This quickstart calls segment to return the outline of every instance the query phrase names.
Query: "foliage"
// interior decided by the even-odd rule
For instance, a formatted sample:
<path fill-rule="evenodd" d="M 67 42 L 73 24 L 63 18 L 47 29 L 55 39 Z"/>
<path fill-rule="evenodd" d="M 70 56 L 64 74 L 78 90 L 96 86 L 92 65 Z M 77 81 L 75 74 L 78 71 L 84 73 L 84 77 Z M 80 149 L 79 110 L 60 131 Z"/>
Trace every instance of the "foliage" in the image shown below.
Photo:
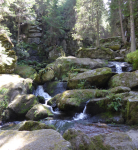
<path fill-rule="evenodd" d="M 138 50 L 137 50 L 134 52 L 128 53 L 127 56 L 126 61 L 133 64 L 133 69 L 138 69 Z"/>
<path fill-rule="evenodd" d="M 119 111 L 120 106 L 122 106 L 121 101 L 123 100 L 119 97 L 115 98 L 114 98 L 112 102 L 111 101 L 109 105 L 108 103 L 108 109 L 112 109 L 116 111 Z"/>

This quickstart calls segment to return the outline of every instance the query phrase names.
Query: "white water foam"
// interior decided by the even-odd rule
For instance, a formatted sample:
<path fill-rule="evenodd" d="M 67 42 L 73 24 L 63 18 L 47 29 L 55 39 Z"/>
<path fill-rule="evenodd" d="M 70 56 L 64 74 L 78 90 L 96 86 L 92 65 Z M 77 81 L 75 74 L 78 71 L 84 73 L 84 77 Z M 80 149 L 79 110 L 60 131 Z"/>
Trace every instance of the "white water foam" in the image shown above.
<path fill-rule="evenodd" d="M 56 111 L 53 111 L 53 108 L 51 106 L 47 105 L 48 101 L 52 98 L 48 93 L 44 92 L 43 86 L 41 85 L 39 85 L 36 90 L 35 90 L 33 94 L 36 96 L 40 96 L 44 97 L 45 101 L 45 104 L 42 105 L 47 106 L 45 107 L 49 108 L 50 111 L 54 114 L 60 114 L 60 112 L 58 111 L 54 112 Z"/>
<path fill-rule="evenodd" d="M 87 103 L 90 101 L 87 101 L 83 111 L 82 113 L 75 115 L 76 116 L 72 118 L 75 120 L 79 120 L 87 118 L 88 115 L 86 113 Z"/>

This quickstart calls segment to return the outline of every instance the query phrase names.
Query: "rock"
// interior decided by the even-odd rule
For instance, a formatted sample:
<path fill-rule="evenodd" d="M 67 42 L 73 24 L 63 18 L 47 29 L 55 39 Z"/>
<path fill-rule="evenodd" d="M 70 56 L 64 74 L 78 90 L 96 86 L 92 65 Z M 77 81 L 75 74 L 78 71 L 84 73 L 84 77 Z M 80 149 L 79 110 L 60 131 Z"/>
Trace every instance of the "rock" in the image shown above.
<path fill-rule="evenodd" d="M 11 41 L 7 35 L 3 33 L 0 33 L 0 74 L 9 74 L 13 73 L 14 70 L 16 65 L 17 57 L 14 50 L 9 50 L 13 48 L 13 45 Z"/>
<path fill-rule="evenodd" d="M 14 46 L 9 37 L 4 33 L 0 33 L 0 39 L 2 48 L 3 47 L 7 50 L 9 50 L 13 48 Z"/>
<path fill-rule="evenodd" d="M 8 150 L 10 147 L 10 150 L 21 150 L 19 149 L 25 150 L 29 149 L 30 150 L 67 150 L 72 149 L 71 146 L 71 144 L 65 140 L 63 138 L 57 131 L 50 129 L 41 129 L 43 130 L 29 131 L 18 131 L 10 130 L 0 131 L 0 146 L 1 150 Z"/>
<path fill-rule="evenodd" d="M 55 96 L 51 99 L 48 102 L 49 105 L 52 105 L 52 107 L 57 107 L 61 110 L 69 112 L 67 111 L 82 111 L 84 108 L 86 102 L 91 99 L 95 97 L 97 98 L 98 97 L 105 97 L 108 93 L 108 91 L 106 90 L 102 90 L 88 89 L 85 89 L 81 90 L 69 90 Z"/>
<path fill-rule="evenodd" d="M 109 48 L 116 51 L 117 49 L 118 51 L 121 47 L 122 42 L 122 38 L 119 36 L 115 37 L 111 37 L 103 39 L 100 40 L 100 45 L 102 45 L 104 47 Z"/>
<path fill-rule="evenodd" d="M 36 74 L 37 74 L 36 70 L 29 66 L 25 65 L 17 65 L 15 69 L 14 73 L 19 75 L 24 78 L 29 78 L 34 79 Z"/>
<path fill-rule="evenodd" d="M 126 110 L 127 110 L 126 115 L 127 123 L 131 125 L 138 124 L 138 95 L 132 95 L 134 96 L 129 96 L 124 99 L 127 101 Z"/>
<path fill-rule="evenodd" d="M 109 87 L 111 88 L 119 86 L 122 86 L 132 88 L 138 85 L 138 72 L 136 71 L 134 72 L 127 72 L 119 74 L 116 75 L 111 78 L 109 82 Z"/>
<path fill-rule="evenodd" d="M 31 120 L 35 120 L 35 121 L 46 118 L 49 116 L 53 116 L 52 112 L 50 112 L 48 108 L 47 109 L 44 105 L 40 104 L 38 104 L 34 106 L 27 112 L 26 117 L 27 119 Z"/>
<path fill-rule="evenodd" d="M 60 93 L 64 93 L 62 92 L 66 91 L 67 87 L 67 82 L 51 81 L 53 82 L 47 82 L 43 85 L 44 89 L 44 91 L 48 93 L 49 95 L 53 97 L 54 96 Z"/>
<path fill-rule="evenodd" d="M 119 86 L 111 89 L 109 89 L 111 93 L 119 93 L 130 92 L 132 90 L 128 87 Z"/>
<path fill-rule="evenodd" d="M 128 53 L 128 50 L 126 49 L 121 49 L 119 53 L 121 57 L 124 57 L 125 58 Z"/>
<path fill-rule="evenodd" d="M 96 149 L 95 145 L 94 144 L 88 136 L 79 130 L 72 129 L 68 129 L 68 131 L 67 129 L 63 135 L 64 139 L 70 142 L 72 146 L 73 150 L 92 150 Z"/>
<path fill-rule="evenodd" d="M 136 147 L 133 142 L 132 142 L 130 137 L 125 133 L 114 132 L 114 133 L 109 134 L 105 134 L 97 136 L 92 137 L 91 139 L 92 141 L 95 145 L 96 149 L 100 150 L 101 149 L 109 150 L 113 149 L 118 150 L 135 150 L 136 148 Z"/>
<path fill-rule="evenodd" d="M 23 123 L 22 121 L 20 125 L 16 125 L 19 126 L 20 126 L 18 130 L 21 131 L 31 131 L 45 129 L 55 129 L 55 127 L 53 126 L 46 125 L 46 124 L 35 121 L 24 121 Z"/>
<path fill-rule="evenodd" d="M 124 61 L 124 57 L 116 57 L 115 56 L 114 61 L 121 61 L 119 62 Z"/>
<path fill-rule="evenodd" d="M 39 103 L 44 104 L 45 104 L 45 101 L 44 97 L 40 96 L 37 96 L 37 98 L 39 102 Z"/>
<path fill-rule="evenodd" d="M 103 67 L 105 68 L 100 68 L 93 70 L 87 71 L 83 73 L 79 73 L 73 77 L 68 80 L 68 85 L 69 89 L 87 88 L 89 88 L 93 86 L 99 87 L 103 87 L 107 86 L 108 80 L 111 78 L 112 74 L 111 68 Z"/>
<path fill-rule="evenodd" d="M 28 43 L 33 44 L 33 43 L 38 44 L 40 44 L 40 38 L 36 37 L 38 38 L 28 38 Z"/>
<path fill-rule="evenodd" d="M 99 68 L 104 66 L 108 63 L 106 61 L 98 59 L 95 59 L 93 60 L 89 58 L 78 58 L 70 56 L 66 57 L 61 57 L 57 59 L 56 60 L 56 61 L 48 65 L 47 66 L 45 69 L 40 70 L 40 72 L 36 77 L 34 81 L 34 82 L 43 84 L 47 81 L 49 80 L 49 81 L 53 79 L 53 77 L 57 78 L 58 79 L 62 79 L 64 76 L 64 78 L 68 76 L 67 74 L 71 69 L 78 68 L 91 68 L 89 69 Z M 49 79 L 44 81 L 43 80 L 42 78 L 45 78 L 45 75 L 47 76 L 47 74 L 49 75 Z M 43 75 L 44 77 L 42 77 Z"/>
<path fill-rule="evenodd" d="M 76 53 L 76 56 L 80 58 L 85 58 L 98 59 L 96 58 L 101 59 L 106 59 L 107 60 L 115 58 L 116 54 L 115 52 L 108 48 L 101 47 L 99 48 L 83 48 L 79 49 Z"/>
<path fill-rule="evenodd" d="M 35 38 L 43 36 L 42 35 L 42 33 L 29 33 L 28 37 L 31 38 Z"/>
<path fill-rule="evenodd" d="M 12 110 L 19 116 L 24 116 L 34 105 L 38 103 L 36 96 L 32 95 L 33 94 L 29 94 L 27 95 L 17 95 L 14 99 L 8 106 L 8 108 Z"/>
<path fill-rule="evenodd" d="M 55 76 L 54 71 L 53 69 L 47 67 L 47 68 L 40 70 L 39 72 L 35 77 L 34 82 L 39 83 L 37 84 L 42 84 L 48 81 L 52 81 L 50 80 L 54 79 Z"/>

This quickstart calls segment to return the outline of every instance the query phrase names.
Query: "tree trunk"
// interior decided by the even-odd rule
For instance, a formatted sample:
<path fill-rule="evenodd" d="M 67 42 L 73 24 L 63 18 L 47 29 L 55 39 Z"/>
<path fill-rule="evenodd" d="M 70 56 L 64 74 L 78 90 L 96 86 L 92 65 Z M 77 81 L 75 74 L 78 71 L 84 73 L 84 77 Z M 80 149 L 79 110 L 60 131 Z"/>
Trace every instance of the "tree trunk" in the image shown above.
<path fill-rule="evenodd" d="M 130 12 L 130 17 L 131 31 L 131 52 L 135 51 L 136 49 L 135 36 L 135 32 L 134 23 L 133 10 L 133 4 L 132 0 L 129 0 Z"/>
<path fill-rule="evenodd" d="M 17 42 L 19 45 L 19 41 L 20 31 L 20 10 L 19 12 L 18 16 L 19 14 L 18 19 L 18 31 Z"/>
<path fill-rule="evenodd" d="M 98 0 L 97 5 L 97 44 L 96 44 L 98 48 L 99 46 L 99 0 Z"/>
<path fill-rule="evenodd" d="M 120 1 L 122 0 L 119 0 L 119 13 L 120 19 L 121 31 L 123 43 L 126 44 L 126 39 L 125 38 L 123 26 L 122 15 L 121 6 L 121 2 Z"/>

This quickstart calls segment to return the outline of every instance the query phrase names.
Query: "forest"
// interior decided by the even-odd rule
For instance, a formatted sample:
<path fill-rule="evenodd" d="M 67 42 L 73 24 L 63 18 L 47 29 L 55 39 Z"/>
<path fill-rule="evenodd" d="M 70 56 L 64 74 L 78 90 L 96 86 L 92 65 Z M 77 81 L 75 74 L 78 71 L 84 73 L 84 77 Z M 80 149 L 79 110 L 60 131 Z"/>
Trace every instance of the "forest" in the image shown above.
<path fill-rule="evenodd" d="M 0 0 L 0 150 L 114 150 L 138 150 L 138 0 Z"/>

